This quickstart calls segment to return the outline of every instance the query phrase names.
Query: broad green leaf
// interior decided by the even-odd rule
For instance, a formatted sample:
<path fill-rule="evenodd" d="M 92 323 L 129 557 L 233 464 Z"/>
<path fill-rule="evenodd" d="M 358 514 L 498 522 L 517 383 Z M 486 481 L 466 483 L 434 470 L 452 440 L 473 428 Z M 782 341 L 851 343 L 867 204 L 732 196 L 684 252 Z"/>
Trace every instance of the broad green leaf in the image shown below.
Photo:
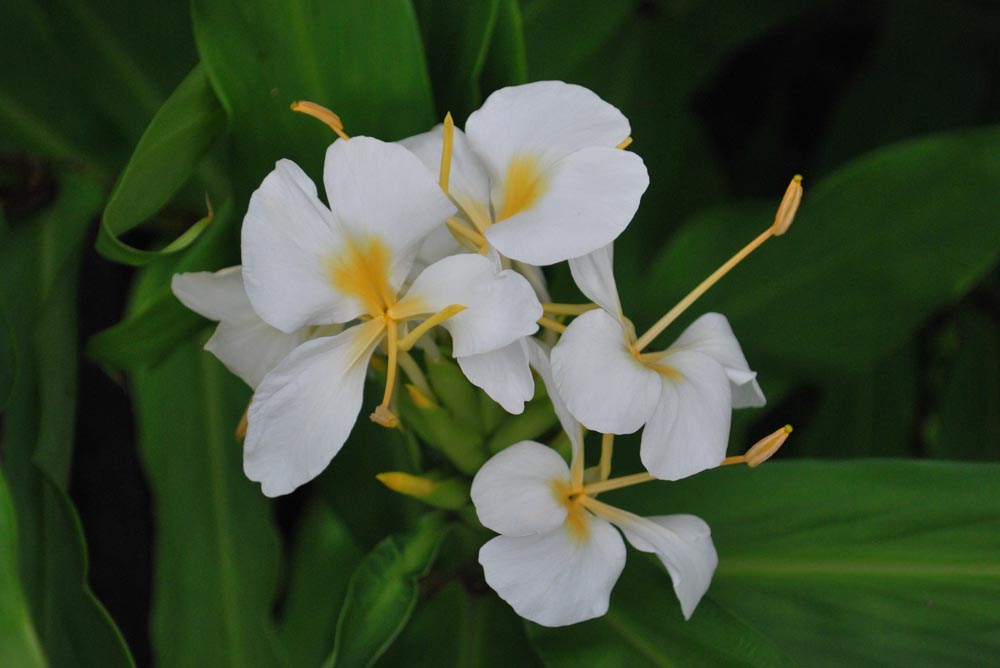
<path fill-rule="evenodd" d="M 610 609 L 601 618 L 563 628 L 546 628 L 532 624 L 528 625 L 532 641 L 550 668 L 568 668 L 581 665 L 598 665 L 608 668 L 657 668 L 695 666 L 707 668 L 725 668 L 736 666 L 777 668 L 796 665 L 771 640 L 730 613 L 710 597 L 703 598 L 690 621 L 683 620 L 668 576 L 660 563 L 632 551 L 624 574 L 615 586 Z"/>
<path fill-rule="evenodd" d="M 478 107 L 482 100 L 479 82 L 487 57 L 502 0 L 486 0 L 482 2 L 455 3 L 446 7 L 431 0 L 418 0 L 414 3 L 418 14 L 438 113 L 442 117 L 449 111 L 459 119 L 465 118 Z"/>
<path fill-rule="evenodd" d="M 12 501 L 1 471 L 0 474 L 0 665 L 31 668 L 47 666 L 37 635 L 33 626 L 26 599 L 18 577 L 17 524 Z"/>
<path fill-rule="evenodd" d="M 920 377 L 916 351 L 907 346 L 859 373 L 831 380 L 822 387 L 822 395 L 815 413 L 805 418 L 804 423 L 795 425 L 794 440 L 785 452 L 806 457 L 848 458 L 861 456 L 906 457 L 913 452 Z"/>
<path fill-rule="evenodd" d="M 768 242 L 701 299 L 685 318 L 712 310 L 726 314 L 754 366 L 817 379 L 862 369 L 897 348 L 931 313 L 966 293 L 1000 259 L 1000 226 L 993 224 L 1000 202 L 1000 155 L 991 148 L 1000 138 L 1000 129 L 989 128 L 936 136 L 889 146 L 852 162 L 813 187 L 808 183 L 800 212 L 788 234 Z M 771 223 L 780 188 L 772 205 L 722 207 L 693 219 L 674 239 L 650 271 L 644 294 L 623 295 L 628 314 L 642 301 L 653 314 L 666 310 L 729 256 Z M 674 326 L 673 337 L 681 331 L 681 325 Z M 669 344 L 669 332 L 661 345 Z"/>
<path fill-rule="evenodd" d="M 155 115 L 118 180 L 105 209 L 97 242 L 97 250 L 108 259 L 134 265 L 144 264 L 163 255 L 177 252 L 189 246 L 212 220 L 211 212 L 162 249 L 157 251 L 141 250 L 122 242 L 120 236 L 152 217 L 191 176 L 222 130 L 225 116 L 202 68 L 198 65 L 181 83 Z"/>
<path fill-rule="evenodd" d="M 404 627 L 412 614 L 418 598 L 418 580 L 429 571 L 448 526 L 439 515 L 425 515 L 413 530 L 401 535 L 389 536 L 364 558 L 352 577 L 338 623 L 334 650 L 325 663 L 326 668 L 368 668 L 382 655 Z"/>
<path fill-rule="evenodd" d="M 229 225 L 232 215 L 232 204 L 226 201 L 217 213 L 215 222 L 189 251 L 174 258 L 167 257 L 158 262 L 171 263 L 158 268 L 164 275 L 154 282 L 149 281 L 149 295 L 140 302 L 134 302 L 130 311 L 121 322 L 92 336 L 87 344 L 86 353 L 91 359 L 121 370 L 156 364 L 186 338 L 195 334 L 206 322 L 202 317 L 183 306 L 170 290 L 170 274 L 183 272 L 213 270 L 223 264 L 238 251 L 238 244 Z"/>
<path fill-rule="evenodd" d="M 1000 534 L 995 529 L 1000 518 L 1000 468 L 996 465 L 874 460 L 838 463 L 768 463 L 756 469 L 729 467 L 706 472 L 676 483 L 654 483 L 608 494 L 608 502 L 641 514 L 692 513 L 708 521 L 721 560 L 708 596 L 768 637 L 802 666 L 989 666 L 1000 652 L 1000 610 L 995 603 L 1000 592 Z"/>
<path fill-rule="evenodd" d="M 320 666 L 331 651 L 335 637 L 337 621 L 352 573 L 364 555 L 341 520 L 322 501 L 316 501 L 308 510 L 298 531 L 297 543 L 293 558 L 287 597 L 278 630 L 290 666 Z"/>
<path fill-rule="evenodd" d="M 502 87 L 521 84 L 527 82 L 527 60 L 522 18 L 518 0 L 499 0 L 496 21 L 480 79 L 480 87 L 485 96 Z"/>
<path fill-rule="evenodd" d="M 157 513 L 152 637 L 157 665 L 166 668 L 193 666 L 257 667 L 282 665 L 270 616 L 277 576 L 279 547 L 268 506 L 258 487 L 242 475 L 241 448 L 232 433 L 247 404 L 249 391 L 194 340 L 188 341 L 155 367 L 137 370 L 132 377 L 141 454 L 151 485 Z"/>
<path fill-rule="evenodd" d="M 21 583 L 44 654 L 54 666 L 128 667 L 134 665 L 118 631 L 87 585 L 86 545 L 76 514 L 66 495 L 73 451 L 77 382 L 77 270 L 84 237 L 104 197 L 95 177 L 74 171 L 59 172 L 59 195 L 46 210 L 28 220 L 14 221 L 4 227 L 0 247 L 0 264 L 4 274 L 0 284 L 0 300 L 11 321 L 19 366 L 3 421 L 4 472 L 9 482 L 18 529 L 17 549 Z"/>
<path fill-rule="evenodd" d="M 515 666 L 519 668 L 540 668 L 543 664 L 531 648 L 525 635 L 523 622 L 508 606 L 494 596 L 477 591 L 469 591 L 459 582 L 453 581 L 445 586 L 430 599 L 419 604 L 410 623 L 380 661 L 379 666 L 406 668 L 505 668 Z"/>
<path fill-rule="evenodd" d="M 927 439 L 928 454 L 935 458 L 1000 460 L 1000 329 L 995 321 L 979 311 L 966 310 L 959 313 L 954 329 L 954 349 L 950 352 L 944 386 L 940 391 L 935 415 L 929 419 Z"/>
<path fill-rule="evenodd" d="M 429 129 L 435 120 L 431 92 L 416 16 L 408 0 L 318 2 L 303 0 L 276 3 L 263 0 L 194 0 L 192 8 L 195 36 L 202 63 L 228 115 L 245 188 L 255 187 L 280 157 L 293 159 L 318 179 L 325 149 L 335 138 L 329 129 L 312 119 L 289 111 L 289 105 L 296 100 L 310 100 L 331 108 L 342 117 L 348 135 L 372 135 L 389 141 Z"/>

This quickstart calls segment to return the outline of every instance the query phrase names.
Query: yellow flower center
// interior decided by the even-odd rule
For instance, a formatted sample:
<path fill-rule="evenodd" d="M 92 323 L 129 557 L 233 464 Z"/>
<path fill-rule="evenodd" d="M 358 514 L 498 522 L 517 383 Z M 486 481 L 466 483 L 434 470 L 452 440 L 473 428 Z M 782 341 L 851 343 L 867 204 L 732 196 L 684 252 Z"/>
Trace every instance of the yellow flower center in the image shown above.
<path fill-rule="evenodd" d="M 547 190 L 549 185 L 547 176 L 543 172 L 537 159 L 529 155 L 521 155 L 513 158 L 508 166 L 505 182 L 503 201 L 496 218 L 498 222 L 507 219 L 532 207 L 544 194 Z"/>
<path fill-rule="evenodd" d="M 354 296 L 359 299 L 368 314 L 372 317 L 380 317 L 396 302 L 396 296 L 390 285 L 389 276 L 391 257 L 391 250 L 376 236 L 350 240 L 339 253 L 329 258 L 327 265 L 327 270 L 330 281 L 338 291 Z"/>
<path fill-rule="evenodd" d="M 585 494 L 582 489 L 575 489 L 568 481 L 556 479 L 551 482 L 552 490 L 558 501 L 567 508 L 567 517 L 564 526 L 574 540 L 578 543 L 584 543 L 589 536 L 590 531 L 588 514 L 583 505 Z"/>

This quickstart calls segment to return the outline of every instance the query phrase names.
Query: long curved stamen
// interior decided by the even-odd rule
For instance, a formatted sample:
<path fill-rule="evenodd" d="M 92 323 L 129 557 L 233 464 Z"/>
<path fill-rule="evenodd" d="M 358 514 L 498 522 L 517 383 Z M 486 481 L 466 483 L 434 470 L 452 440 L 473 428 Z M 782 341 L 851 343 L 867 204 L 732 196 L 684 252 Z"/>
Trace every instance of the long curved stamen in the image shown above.
<path fill-rule="evenodd" d="M 787 189 L 772 225 L 732 257 L 695 288 L 639 338 L 634 345 L 636 352 L 640 352 L 702 295 L 738 264 L 771 237 L 784 234 L 790 226 L 802 196 L 801 175 L 795 175 Z"/>
<path fill-rule="evenodd" d="M 422 336 L 428 331 L 435 326 L 442 323 L 467 308 L 463 305 L 457 304 L 453 304 L 443 309 L 423 322 L 402 339 L 397 342 L 394 341 L 390 342 L 390 350 L 397 349 L 401 351 L 409 351 Z"/>
<path fill-rule="evenodd" d="M 584 493 L 589 495 L 618 489 L 655 480 L 653 476 L 647 472 L 634 474 L 605 480 L 585 485 L 583 488 Z"/>
<path fill-rule="evenodd" d="M 340 138 L 347 140 L 350 138 L 344 131 L 344 126 L 339 116 L 325 107 L 316 103 L 308 101 L 295 101 L 290 106 L 292 111 L 308 115 L 322 122 L 332 129 Z"/>
<path fill-rule="evenodd" d="M 547 303 L 543 303 L 542 306 L 545 313 L 556 315 L 579 315 L 600 307 L 595 303 L 584 304 Z"/>
<path fill-rule="evenodd" d="M 559 333 L 565 332 L 566 326 L 556 321 L 546 317 L 542 317 L 537 320 L 537 323 L 541 326 Z"/>
<path fill-rule="evenodd" d="M 381 405 L 387 409 L 394 387 L 398 362 L 398 323 L 392 319 L 386 318 L 388 355 L 386 387 Z"/>
<path fill-rule="evenodd" d="M 446 225 L 454 237 L 464 246 L 470 250 L 478 252 L 487 244 L 485 237 L 477 231 L 464 224 L 454 217 L 446 219 Z"/>
<path fill-rule="evenodd" d="M 602 439 L 600 460 L 599 461 L 599 473 L 601 481 L 606 481 L 610 476 L 614 443 L 614 434 L 603 434 Z"/>

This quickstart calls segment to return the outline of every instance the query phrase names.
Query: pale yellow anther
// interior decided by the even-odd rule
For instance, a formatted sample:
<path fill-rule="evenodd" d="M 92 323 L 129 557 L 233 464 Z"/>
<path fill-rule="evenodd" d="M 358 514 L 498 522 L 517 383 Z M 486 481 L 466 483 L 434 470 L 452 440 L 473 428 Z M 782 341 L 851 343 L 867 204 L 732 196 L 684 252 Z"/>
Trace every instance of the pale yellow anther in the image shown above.
<path fill-rule="evenodd" d="M 395 428 L 399 426 L 399 419 L 384 405 L 380 404 L 376 408 L 369 416 L 371 421 L 381 426 L 388 428 Z"/>
<path fill-rule="evenodd" d="M 794 219 L 803 195 L 802 179 L 802 175 L 795 175 L 789 184 L 777 211 L 774 222 L 771 229 L 774 236 L 781 236 L 788 230 Z"/>
<path fill-rule="evenodd" d="M 376 475 L 376 479 L 388 488 L 398 493 L 417 498 L 423 498 L 428 496 L 433 493 L 438 484 L 436 481 L 431 480 L 403 472 L 394 472 L 381 473 Z"/>
<path fill-rule="evenodd" d="M 424 409 L 436 407 L 436 403 L 425 393 L 413 384 L 406 384 L 405 387 L 409 395 L 415 406 Z"/>
<path fill-rule="evenodd" d="M 765 437 L 752 446 L 744 455 L 747 465 L 751 467 L 756 467 L 763 463 L 773 456 L 785 442 L 793 430 L 791 425 L 786 425 Z"/>
<path fill-rule="evenodd" d="M 632 144 L 633 139 L 630 135 L 616 146 L 617 149 L 621 149 L 623 150 Z"/>
<path fill-rule="evenodd" d="M 340 118 L 337 114 L 323 106 L 313 102 L 307 101 L 295 101 L 290 106 L 291 110 L 300 113 L 308 115 L 322 122 L 332 129 L 338 136 L 346 140 L 350 138 L 344 131 L 344 126 Z"/>
<path fill-rule="evenodd" d="M 454 135 L 454 121 L 449 111 L 445 117 L 443 124 L 443 132 L 442 155 L 441 159 L 439 181 L 441 189 L 447 194 L 449 193 L 450 170 L 452 155 Z"/>

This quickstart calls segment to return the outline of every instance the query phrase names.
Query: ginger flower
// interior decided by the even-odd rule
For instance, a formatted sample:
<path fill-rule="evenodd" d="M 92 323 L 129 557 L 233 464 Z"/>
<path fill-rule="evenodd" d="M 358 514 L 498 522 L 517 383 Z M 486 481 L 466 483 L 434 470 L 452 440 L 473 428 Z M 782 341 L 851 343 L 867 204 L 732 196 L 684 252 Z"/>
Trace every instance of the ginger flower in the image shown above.
<path fill-rule="evenodd" d="M 643 352 L 646 346 L 717 280 L 768 238 L 786 232 L 801 196 L 800 176 L 791 182 L 773 225 L 707 279 L 638 339 L 630 321 L 623 315 L 612 270 L 613 254 L 611 245 L 569 263 L 578 288 L 600 308 L 583 313 L 568 326 L 551 354 L 556 385 L 572 414 L 589 429 L 604 433 L 627 434 L 643 428 L 640 453 L 643 464 L 656 479 L 676 480 L 720 464 L 726 457 L 732 409 L 764 405 L 765 399 L 725 316 L 711 312 L 696 319 L 665 351 Z"/>
<path fill-rule="evenodd" d="M 648 185 L 648 175 L 642 159 L 623 149 L 630 141 L 630 124 L 621 112 L 584 87 L 557 81 L 543 81 L 497 90 L 467 120 L 465 133 L 454 127 L 449 116 L 443 126 L 402 141 L 436 174 L 440 171 L 442 185 L 460 211 L 448 224 L 454 234 L 475 248 L 493 247 L 504 257 L 533 265 L 549 265 L 594 251 L 616 239 L 630 222 Z"/>
<path fill-rule="evenodd" d="M 531 341 L 532 362 L 548 387 L 558 416 L 573 446 L 570 466 L 553 449 L 532 441 L 519 442 L 494 456 L 476 473 L 471 492 L 481 524 L 501 534 L 483 545 L 478 556 L 488 584 L 522 617 L 546 626 L 563 626 L 598 617 L 608 611 L 611 592 L 627 559 L 624 538 L 638 550 L 655 553 L 670 574 L 684 617 L 688 619 L 708 588 L 718 562 L 708 525 L 693 515 L 638 516 L 595 499 L 599 492 L 631 484 L 626 478 L 584 484 L 582 429 L 565 408 L 553 383 L 544 351 L 538 341 Z"/>
<path fill-rule="evenodd" d="M 243 468 L 250 479 L 261 482 L 264 493 L 273 496 L 287 493 L 321 473 L 345 442 L 360 410 L 368 361 L 380 346 L 386 351 L 388 373 L 385 394 L 371 419 L 390 427 L 397 423 L 389 407 L 395 385 L 397 366 L 417 340 L 432 327 L 442 324 L 452 335 L 454 356 L 476 355 L 501 348 L 535 331 L 542 310 L 528 281 L 512 271 L 499 271 L 490 259 L 472 254 L 450 256 L 427 267 L 407 287 L 405 283 L 416 253 L 429 232 L 455 213 L 455 208 L 420 163 L 406 148 L 365 137 L 338 140 L 328 149 L 323 176 L 330 208 L 321 203 L 314 183 L 293 163 L 283 159 L 252 196 L 242 229 L 243 276 L 249 301 L 262 320 L 281 332 L 292 333 L 304 327 L 349 324 L 339 335 L 314 338 L 300 345 L 262 379 L 249 406 Z"/>

